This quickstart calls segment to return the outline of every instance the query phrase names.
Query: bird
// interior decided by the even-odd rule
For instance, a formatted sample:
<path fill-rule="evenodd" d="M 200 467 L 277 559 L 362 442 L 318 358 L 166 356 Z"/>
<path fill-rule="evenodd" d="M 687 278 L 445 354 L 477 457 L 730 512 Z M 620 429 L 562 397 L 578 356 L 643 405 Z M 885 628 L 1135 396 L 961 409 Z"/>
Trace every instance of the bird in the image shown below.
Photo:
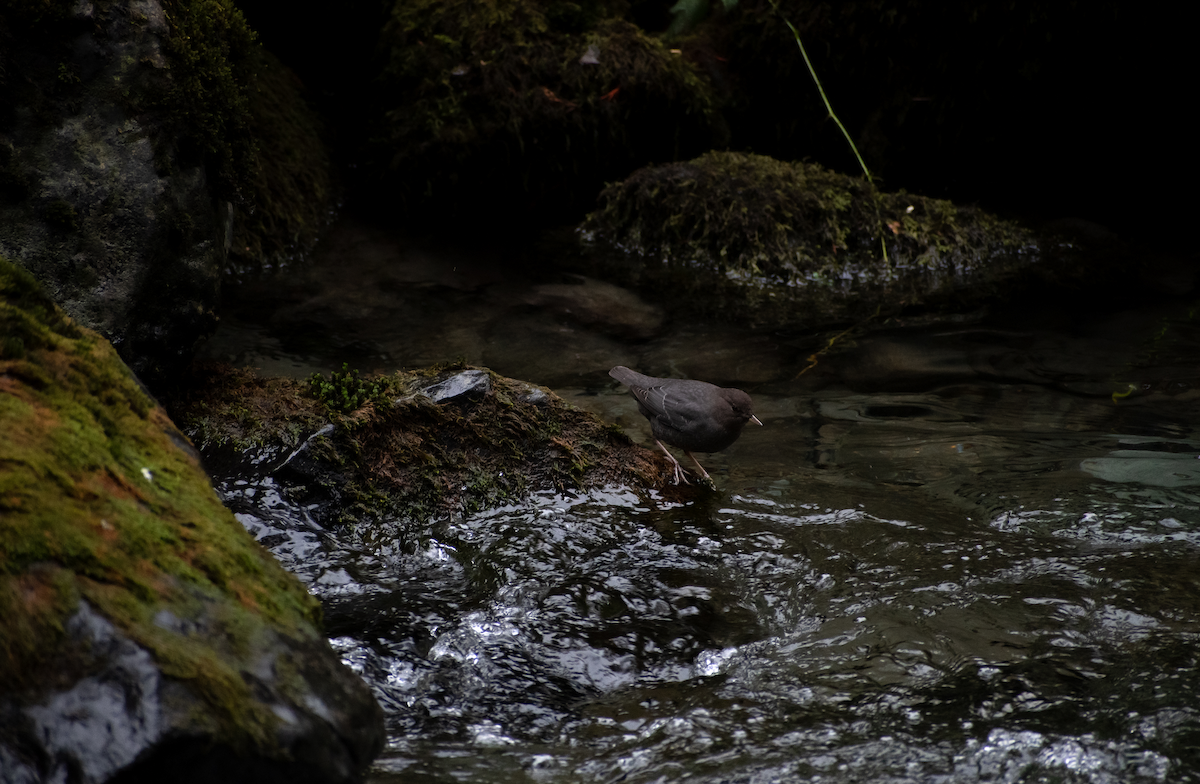
<path fill-rule="evenodd" d="M 692 451 L 715 452 L 724 450 L 737 440 L 748 421 L 762 426 L 762 422 L 753 414 L 751 397 L 742 390 L 720 387 L 703 381 L 653 377 L 642 374 L 623 366 L 615 366 L 608 374 L 629 388 L 638 405 L 639 412 L 649 420 L 655 441 L 674 466 L 674 484 L 689 483 L 680 464 L 663 443 L 681 448 L 696 465 L 704 479 L 711 483 L 711 478 Z"/>

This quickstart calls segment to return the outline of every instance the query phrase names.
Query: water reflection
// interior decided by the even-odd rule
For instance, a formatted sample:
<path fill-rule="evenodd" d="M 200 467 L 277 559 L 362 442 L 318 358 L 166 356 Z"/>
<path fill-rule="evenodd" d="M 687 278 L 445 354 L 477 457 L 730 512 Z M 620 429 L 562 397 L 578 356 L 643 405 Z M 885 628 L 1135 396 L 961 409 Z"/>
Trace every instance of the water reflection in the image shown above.
<path fill-rule="evenodd" d="M 619 362 L 664 376 L 671 371 L 750 388 L 765 425 L 705 462 L 721 489 L 684 505 L 626 487 L 575 495 L 540 494 L 519 505 L 425 522 L 397 520 L 369 528 L 324 531 L 269 460 L 249 461 L 218 481 L 239 519 L 322 599 L 335 647 L 371 685 L 387 713 L 391 745 L 370 779 L 374 782 L 775 782 L 1155 782 L 1200 780 L 1200 646 L 1200 418 L 1193 409 L 1199 334 L 1165 305 L 1063 325 L 1024 317 L 1017 331 L 984 322 L 867 334 L 798 376 L 822 338 L 802 330 L 759 332 L 719 325 L 675 323 L 640 343 L 622 342 L 553 314 L 508 306 L 479 266 L 466 265 L 465 278 L 422 283 L 419 312 L 372 330 L 371 319 L 405 306 L 378 286 L 359 311 L 323 291 L 337 327 L 326 330 L 334 344 L 382 347 L 373 362 L 437 359 L 437 330 L 502 373 L 556 385 L 559 394 L 644 437 L 645 425 L 630 397 L 606 386 L 606 369 Z M 252 330 L 243 323 L 216 343 L 241 358 L 274 356 L 272 367 L 338 367 L 342 356 L 281 352 L 269 322 Z M 1113 400 L 1127 382 L 1139 393 Z M 436 312 L 425 332 L 419 315 Z"/>

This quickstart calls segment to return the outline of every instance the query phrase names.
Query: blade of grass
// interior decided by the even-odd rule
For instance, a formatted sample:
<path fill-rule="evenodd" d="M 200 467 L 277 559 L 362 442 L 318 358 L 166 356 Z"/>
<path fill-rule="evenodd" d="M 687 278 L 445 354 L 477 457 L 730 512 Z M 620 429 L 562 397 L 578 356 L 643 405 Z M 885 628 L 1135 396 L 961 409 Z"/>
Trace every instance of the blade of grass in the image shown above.
<path fill-rule="evenodd" d="M 791 31 L 799 48 L 807 67 L 825 106 L 829 117 L 833 120 L 844 136 L 860 165 L 868 182 L 874 186 L 873 178 L 869 170 L 847 130 L 834 111 L 813 66 L 797 30 L 791 22 L 779 12 L 778 6 L 773 1 L 772 6 Z M 885 235 L 880 231 L 880 237 L 881 249 L 884 261 L 890 268 L 890 262 L 887 255 Z M 878 202 L 875 203 L 880 226 L 884 225 L 878 211 Z"/>

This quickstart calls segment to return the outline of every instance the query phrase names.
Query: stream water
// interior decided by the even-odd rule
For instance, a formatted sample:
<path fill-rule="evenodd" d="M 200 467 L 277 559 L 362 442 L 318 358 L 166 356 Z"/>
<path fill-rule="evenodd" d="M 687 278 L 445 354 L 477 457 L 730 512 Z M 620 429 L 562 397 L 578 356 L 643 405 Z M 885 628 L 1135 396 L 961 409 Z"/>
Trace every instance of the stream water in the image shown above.
<path fill-rule="evenodd" d="M 617 324 L 620 314 L 586 321 L 537 287 L 564 279 L 550 266 L 534 262 L 522 278 L 501 252 L 449 251 L 345 218 L 310 267 L 266 284 L 249 284 L 231 301 L 207 354 L 287 376 L 350 366 L 376 372 L 458 358 L 542 385 L 647 440 L 648 426 L 606 370 L 621 363 L 651 374 L 699 378 L 750 391 L 764 428 L 749 428 L 729 451 L 702 458 L 718 488 L 682 504 L 619 486 L 575 495 L 538 494 L 523 504 L 424 523 L 417 548 L 401 549 L 387 527 L 324 532 L 275 477 L 252 472 L 215 478 L 241 521 L 323 600 L 332 643 L 373 688 L 387 714 L 389 741 L 370 782 L 1200 782 L 1200 329 L 1194 296 L 1131 297 L 1122 303 L 1025 305 L 938 321 L 892 321 L 867 330 L 757 329 L 676 317 L 668 304 L 662 326 Z"/>

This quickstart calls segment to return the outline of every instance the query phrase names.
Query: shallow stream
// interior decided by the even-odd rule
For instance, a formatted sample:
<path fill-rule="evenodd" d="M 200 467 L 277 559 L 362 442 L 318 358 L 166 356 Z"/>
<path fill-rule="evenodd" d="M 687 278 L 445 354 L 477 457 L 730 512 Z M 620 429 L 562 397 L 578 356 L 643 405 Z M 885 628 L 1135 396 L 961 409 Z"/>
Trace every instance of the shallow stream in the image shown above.
<path fill-rule="evenodd" d="M 606 370 L 620 363 L 650 374 L 700 378 L 751 392 L 763 428 L 750 427 L 728 452 L 701 457 L 717 485 L 683 504 L 628 487 L 568 496 L 542 493 L 517 506 L 430 521 L 406 550 L 393 529 L 323 531 L 275 478 L 253 472 L 215 478 L 238 518 L 324 601 L 332 643 L 373 688 L 388 716 L 389 744 L 370 782 L 1200 782 L 1200 327 L 1194 294 L 1075 306 L 1008 307 L 939 321 L 892 321 L 856 330 L 758 329 L 677 317 L 665 301 L 665 322 L 584 316 L 537 287 L 565 280 L 552 266 L 533 261 L 522 278 L 500 252 L 448 251 L 345 218 L 320 250 L 313 267 L 267 284 L 249 284 L 229 308 L 207 354 L 287 376 L 350 366 L 380 372 L 459 358 L 541 385 L 647 440 L 648 426 Z"/>

